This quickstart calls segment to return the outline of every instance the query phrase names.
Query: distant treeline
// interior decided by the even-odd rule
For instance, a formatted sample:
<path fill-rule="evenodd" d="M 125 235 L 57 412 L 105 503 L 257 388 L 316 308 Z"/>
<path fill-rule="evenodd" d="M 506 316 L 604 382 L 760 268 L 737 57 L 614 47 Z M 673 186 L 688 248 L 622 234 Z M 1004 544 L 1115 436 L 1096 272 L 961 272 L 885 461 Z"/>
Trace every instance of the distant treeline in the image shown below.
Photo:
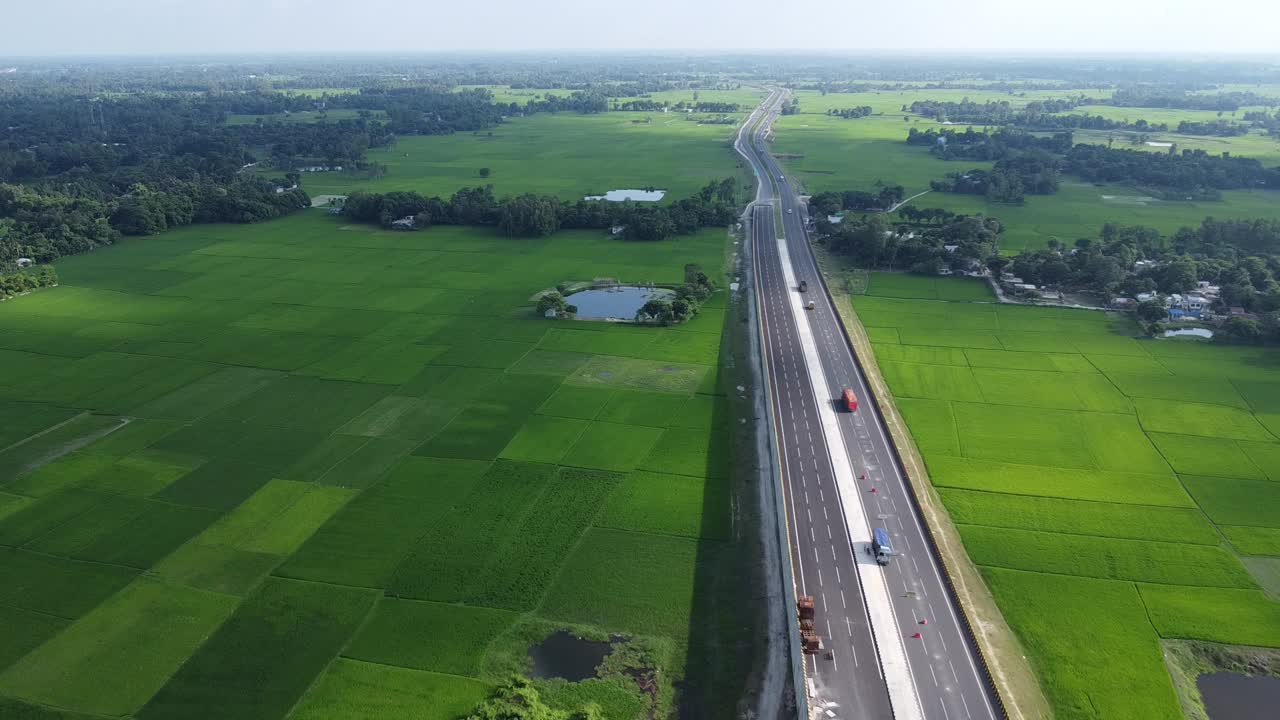
<path fill-rule="evenodd" d="M 640 99 L 623 102 L 613 101 L 611 109 L 617 111 L 659 112 L 668 111 L 724 114 L 725 113 L 735 113 L 741 111 L 741 106 L 736 103 L 700 101 L 688 102 L 682 101 L 671 103 L 662 100 Z"/>
<path fill-rule="evenodd" d="M 1002 129 L 989 133 L 969 128 L 963 131 L 929 129 L 922 131 L 912 128 L 906 139 L 908 144 L 930 147 L 933 154 L 943 159 L 989 160 L 995 162 L 994 169 L 952 173 L 932 185 L 935 190 L 979 194 L 1001 202 L 1021 202 L 1021 195 L 1054 192 L 1057 186 L 1056 173 L 1063 172 L 1094 182 L 1128 182 L 1151 188 L 1155 191 L 1166 190 L 1212 200 L 1220 190 L 1255 188 L 1280 188 L 1280 169 L 1264 167 L 1257 159 L 1209 154 L 1201 149 L 1164 153 L 1118 149 L 1092 144 L 1074 144 L 1070 133 L 1059 133 L 1047 138 L 1012 129 Z"/>
<path fill-rule="evenodd" d="M 856 119 L 872 115 L 873 110 L 871 106 L 856 106 L 858 107 L 839 109 L 833 108 L 829 109 L 826 114 L 847 119 Z"/>
<path fill-rule="evenodd" d="M 978 103 L 965 98 L 958 102 L 929 100 L 917 101 L 902 107 L 902 112 L 910 112 L 944 122 L 983 124 L 991 125 L 1012 124 L 1020 113 L 1029 113 L 1037 115 L 1067 112 L 1080 105 L 1094 102 L 1090 99 L 1082 96 L 1077 98 L 1049 99 L 1030 102 L 1022 109 L 1016 109 L 1007 101 L 992 101 Z"/>
<path fill-rule="evenodd" d="M 1249 91 L 1241 91 L 1206 93 L 1197 93 L 1179 89 L 1173 89 L 1155 86 L 1138 86 L 1118 89 L 1111 98 L 1093 101 L 1094 104 L 1103 104 L 1121 107 L 1160 108 L 1228 112 L 1234 112 L 1243 106 L 1265 106 L 1274 107 L 1280 105 L 1280 98 L 1260 95 Z"/>
<path fill-rule="evenodd" d="M 356 221 L 410 229 L 422 229 L 435 225 L 490 225 L 511 236 L 535 237 L 548 235 L 559 229 L 605 229 L 623 225 L 623 237 L 630 240 L 661 240 L 671 235 L 692 233 L 703 227 L 727 225 L 737 217 L 738 184 L 732 177 L 708 183 L 695 195 L 664 206 L 643 205 L 631 202 L 587 201 L 565 202 L 553 196 L 526 194 L 503 198 L 496 198 L 491 186 L 464 188 L 447 199 L 425 196 L 415 192 L 392 192 L 380 194 L 357 192 L 348 196 L 342 209 L 343 216 Z M 400 220 L 410 221 L 396 226 Z"/>
<path fill-rule="evenodd" d="M 164 180 L 154 188 L 139 184 L 130 188 L 122 195 L 106 199 L 44 191 L 18 185 L 0 184 L 0 261 L 9 262 L 27 256 L 41 263 L 114 243 L 123 235 L 150 234 L 186 224 L 219 222 L 246 223 L 272 219 L 309 206 L 310 200 L 301 189 L 283 189 L 277 183 L 252 175 L 235 178 L 228 182 Z"/>
<path fill-rule="evenodd" d="M 1262 188 L 1280 189 L 1280 168 L 1265 168 L 1258 159 L 1223 155 L 1212 155 L 1202 150 L 1185 149 L 1178 153 L 1163 153 L 1111 148 L 1090 144 L 1077 144 L 1064 157 L 1063 171 L 1093 182 L 1128 182 L 1146 186 L 1184 191 Z"/>

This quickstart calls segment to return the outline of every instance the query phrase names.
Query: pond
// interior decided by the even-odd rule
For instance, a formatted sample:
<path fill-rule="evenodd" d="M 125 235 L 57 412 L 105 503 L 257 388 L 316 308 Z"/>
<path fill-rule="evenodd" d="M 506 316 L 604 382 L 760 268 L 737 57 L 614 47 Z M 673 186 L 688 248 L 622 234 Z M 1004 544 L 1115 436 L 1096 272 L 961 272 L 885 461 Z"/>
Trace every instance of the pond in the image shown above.
<path fill-rule="evenodd" d="M 1207 715 L 1210 720 L 1241 720 L 1268 717 L 1274 717 L 1275 709 L 1280 706 L 1280 678 L 1269 676 L 1246 676 L 1238 673 L 1218 672 L 1197 677 L 1197 686 L 1201 693 Z"/>
<path fill-rule="evenodd" d="M 578 307 L 577 318 L 591 320 L 634 320 L 636 312 L 648 301 L 656 299 L 669 300 L 675 297 L 675 293 L 671 290 L 660 288 L 628 286 L 617 286 L 577 292 L 566 297 L 567 302 Z"/>
<path fill-rule="evenodd" d="M 611 652 L 612 646 L 610 642 L 586 640 L 567 631 L 561 630 L 551 635 L 527 651 L 532 663 L 531 676 L 536 679 L 562 678 L 572 682 L 576 682 L 596 677 L 596 669 Z"/>
<path fill-rule="evenodd" d="M 586 200 L 599 200 L 614 201 L 618 202 L 628 200 L 647 202 L 655 202 L 661 200 L 665 194 L 666 190 L 622 189 L 608 191 L 605 195 L 591 195 L 583 197 Z"/>
<path fill-rule="evenodd" d="M 1189 336 L 1210 339 L 1214 336 L 1214 332 L 1207 328 L 1179 328 L 1181 329 L 1165 330 L 1162 337 L 1174 337 Z"/>

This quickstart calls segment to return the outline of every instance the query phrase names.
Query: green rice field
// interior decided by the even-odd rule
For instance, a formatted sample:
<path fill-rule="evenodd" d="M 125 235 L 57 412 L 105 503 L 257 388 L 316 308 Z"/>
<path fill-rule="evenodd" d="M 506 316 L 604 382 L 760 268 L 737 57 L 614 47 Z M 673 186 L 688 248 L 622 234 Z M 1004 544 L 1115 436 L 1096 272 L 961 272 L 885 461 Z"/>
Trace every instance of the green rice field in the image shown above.
<path fill-rule="evenodd" d="M 697 318 L 676 328 L 549 320 L 533 313 L 531 296 L 559 282 L 604 277 L 660 283 L 680 283 L 686 262 L 700 263 L 722 286 L 727 233 L 719 228 L 665 243 L 629 244 L 601 233 L 569 231 L 538 239 L 504 238 L 487 229 L 444 227 L 407 235 L 347 224 L 317 209 L 259 226 L 194 226 L 63 260 L 60 286 L 0 304 L 0 655 L 0 716 L 9 717 L 260 718 L 456 718 L 466 714 L 512 671 L 524 671 L 531 627 L 627 638 L 644 646 L 658 687 L 650 694 L 624 673 L 577 683 L 538 681 L 549 704 L 569 711 L 593 701 L 617 717 L 667 717 L 680 697 L 737 697 L 750 657 L 720 647 L 746 647 L 748 623 L 700 613 L 731 606 L 739 547 L 731 530 L 726 398 L 720 393 L 720 346 L 728 299 L 717 293 Z M 704 131 L 681 125 L 708 155 L 724 149 Z"/>
<path fill-rule="evenodd" d="M 801 113 L 778 118 L 771 149 L 787 168 L 790 176 L 810 192 L 871 189 L 876 181 L 902 185 L 909 196 L 929 189 L 929 182 L 950 172 L 989 167 L 981 161 L 935 159 L 925 148 L 904 143 L 910 128 L 940 127 L 934 120 L 902 111 L 902 107 L 921 100 L 959 101 L 967 97 L 976 102 L 1006 100 L 1017 109 L 1031 100 L 1080 95 L 1081 91 L 1028 91 L 1017 94 L 964 90 L 921 89 L 823 95 L 815 91 L 796 91 Z M 1095 237 L 1106 222 L 1147 225 L 1169 234 L 1183 226 L 1199 224 L 1207 215 L 1217 218 L 1280 218 L 1280 195 L 1269 191 L 1225 190 L 1220 201 L 1163 201 L 1135 188 L 1116 184 L 1093 185 L 1064 176 L 1059 192 L 1049 196 L 1028 196 L 1024 205 L 993 204 L 978 196 L 933 192 L 912 202 L 921 207 L 938 207 L 962 213 L 980 213 L 999 218 L 1005 226 L 1001 249 L 1007 253 L 1038 247 L 1055 238 L 1068 245 L 1081 237 Z M 1256 133 L 1233 138 L 1190 137 L 1151 133 L 1152 141 L 1174 141 L 1181 147 L 1257 158 L 1268 166 L 1280 164 L 1280 143 Z M 1177 124 L 1178 120 L 1203 120 L 1206 112 L 1084 106 L 1077 111 Z M 848 108 L 865 105 L 874 108 L 871 116 L 851 120 L 825 115 L 828 108 Z M 1106 131 L 1078 131 L 1077 142 L 1106 142 Z M 1129 147 L 1117 131 L 1116 147 Z"/>
<path fill-rule="evenodd" d="M 931 480 L 958 528 L 970 557 L 983 573 L 1005 617 L 1021 640 L 1059 718 L 1181 718 L 1182 714 L 1161 654 L 1161 639 L 1190 639 L 1280 648 L 1280 604 L 1254 569 L 1280 557 L 1280 429 L 1275 420 L 1280 351 L 1144 338 L 1127 317 L 1091 311 L 995 304 L 965 280 L 870 273 L 852 305 L 870 335 L 878 364 L 925 460 Z"/>
<path fill-rule="evenodd" d="M 408 136 L 399 138 L 393 146 L 369 151 L 368 160 L 388 167 L 384 177 L 372 180 L 337 172 L 306 173 L 302 186 L 311 194 L 343 194 L 354 189 L 381 192 L 407 190 L 447 197 L 461 187 L 491 184 L 498 196 L 535 191 L 571 200 L 616 189 L 655 187 L 667 191 L 666 199 L 686 198 L 714 178 L 739 174 L 731 148 L 735 125 L 701 124 L 698 116 L 655 113 L 610 112 L 593 115 L 543 113 L 521 118 L 512 118 L 492 130 L 446 136 Z M 478 172 L 486 166 L 492 172 L 486 179 Z M 738 114 L 744 119 L 754 105 Z"/>

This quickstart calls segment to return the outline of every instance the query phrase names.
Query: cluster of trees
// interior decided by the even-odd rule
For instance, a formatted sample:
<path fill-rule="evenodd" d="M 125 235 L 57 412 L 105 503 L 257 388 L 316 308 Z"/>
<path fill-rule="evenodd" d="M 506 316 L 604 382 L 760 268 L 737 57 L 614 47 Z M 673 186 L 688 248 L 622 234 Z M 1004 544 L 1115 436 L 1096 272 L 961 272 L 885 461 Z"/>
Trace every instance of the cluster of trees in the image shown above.
<path fill-rule="evenodd" d="M 676 296 L 671 300 L 649 300 L 637 312 L 635 318 L 636 322 L 666 325 L 677 324 L 692 319 L 698 312 L 702 304 L 714 291 L 714 286 L 698 264 L 686 264 L 684 270 L 685 282 L 675 290 Z"/>
<path fill-rule="evenodd" d="M 872 115 L 873 110 L 871 106 L 855 106 L 857 107 L 838 109 L 832 108 L 828 110 L 828 115 L 839 117 L 846 119 L 856 119 Z"/>
<path fill-rule="evenodd" d="M 946 192 L 983 195 L 991 202 L 1014 204 L 1024 203 L 1026 194 L 1052 194 L 1058 190 L 1060 161 L 1055 156 L 1043 151 L 1028 151 L 1009 155 L 995 162 L 991 170 L 976 169 L 965 172 L 948 173 L 942 180 L 931 181 L 931 189 Z"/>
<path fill-rule="evenodd" d="M 572 712 L 557 710 L 547 705 L 531 681 L 522 677 L 514 677 L 505 684 L 498 687 L 491 697 L 482 702 L 467 716 L 466 720 L 603 720 L 604 716 L 600 707 L 594 703 L 587 703 L 577 710 Z"/>
<path fill-rule="evenodd" d="M 246 223 L 272 219 L 309 206 L 310 198 L 299 188 L 285 189 L 278 183 L 253 175 L 243 175 L 223 184 L 211 179 L 181 180 L 161 178 L 161 185 L 156 189 L 137 183 L 121 195 L 106 198 L 48 191 L 22 185 L 0 184 L 0 260 L 29 257 L 43 263 L 114 243 L 123 235 L 145 235 L 188 224 L 217 222 Z"/>
<path fill-rule="evenodd" d="M 1030 129 L 1047 129 L 1064 130 L 1073 129 L 1116 130 L 1138 132 L 1163 132 L 1169 129 L 1168 123 L 1152 123 L 1144 119 L 1138 119 L 1134 121 L 1110 119 L 1100 115 L 1074 114 L 1059 115 L 1024 112 L 1016 116 L 1011 124 Z"/>
<path fill-rule="evenodd" d="M 565 202 L 555 197 L 529 193 L 507 198 L 496 198 L 490 185 L 460 189 L 447 200 L 437 197 L 428 197 L 415 192 L 353 193 L 347 197 L 342 210 L 344 216 L 359 222 L 377 223 L 390 228 L 398 219 L 413 218 L 413 229 L 424 229 L 434 224 L 455 225 L 494 225 L 506 235 L 532 237 L 546 236 L 561 228 L 582 228 L 601 229 L 624 225 L 623 236 L 629 240 L 661 240 L 675 234 L 688 234 L 704 227 L 726 225 L 736 217 L 737 181 L 731 177 L 709 183 L 693 196 L 676 201 L 667 206 L 647 206 L 632 202 L 588 201 Z"/>
<path fill-rule="evenodd" d="M 1228 137 L 1244 135 L 1249 132 L 1249 126 L 1222 119 L 1218 119 L 1211 121 L 1180 121 L 1176 131 L 1181 134 Z"/>
<path fill-rule="evenodd" d="M 690 111 L 698 113 L 709 113 L 716 114 L 735 113 L 741 111 L 741 107 L 738 103 L 722 102 L 700 101 L 689 102 L 681 101 L 672 104 L 664 100 L 639 99 L 622 102 L 613 102 L 612 110 L 619 111 L 659 112 L 666 110 L 671 110 L 679 112 Z"/>
<path fill-rule="evenodd" d="M 1146 132 L 1166 131 L 1170 127 L 1164 123 L 1152 123 L 1142 118 L 1134 121 L 1109 119 L 1100 115 L 1065 114 L 1079 105 L 1094 101 L 1081 97 L 1072 99 L 1035 101 L 1020 109 L 1015 109 L 1006 101 L 994 101 L 981 104 L 970 102 L 918 101 L 903 109 L 938 120 L 983 125 L 1000 125 L 1040 130 L 1095 129 Z"/>
<path fill-rule="evenodd" d="M 944 268 L 962 272 L 977 267 L 998 254 L 999 238 L 1002 228 L 997 218 L 954 214 L 944 210 L 933 211 L 904 208 L 903 218 L 919 219 L 923 222 L 907 222 L 895 224 L 884 213 L 855 218 L 847 215 L 840 224 L 830 224 L 823 215 L 816 220 L 816 228 L 822 242 L 835 252 L 848 256 L 860 267 L 902 269 L 927 274 L 936 274 Z"/>
<path fill-rule="evenodd" d="M 800 111 L 798 98 L 793 97 L 783 104 L 780 111 L 782 115 L 791 115 L 798 114 Z"/>
<path fill-rule="evenodd" d="M 929 129 L 922 131 L 911 127 L 906 140 L 907 144 L 930 147 L 935 156 L 945 160 L 963 159 L 993 161 L 1004 159 L 1025 151 L 1039 151 L 1047 153 L 1062 154 L 1070 150 L 1073 144 L 1072 134 L 1067 132 L 1045 137 L 1014 129 L 998 129 L 993 132 L 977 131 L 969 127 L 963 131 L 948 129 Z"/>
<path fill-rule="evenodd" d="M 1280 188 L 1280 168 L 1265 168 L 1258 159 L 1210 154 L 1202 150 L 1183 150 L 1179 153 L 1159 153 L 1110 148 L 1089 144 L 1077 144 L 1066 153 L 1063 170 L 1085 180 L 1097 182 L 1127 182 L 1148 186 L 1194 192 L 1201 189 L 1220 190 L 1247 188 Z"/>
<path fill-rule="evenodd" d="M 1089 103 L 1088 99 L 1082 96 L 1078 98 L 1052 99 L 1030 102 L 1022 109 L 1016 109 L 1007 101 L 990 101 L 983 103 L 977 103 L 965 98 L 958 102 L 926 100 L 913 102 L 910 106 L 904 105 L 902 110 L 944 122 L 970 123 L 988 125 L 1025 124 L 1014 121 L 1021 115 L 1044 117 L 1051 114 L 1067 112 L 1082 104 Z"/>
<path fill-rule="evenodd" d="M 1070 249 L 1052 239 L 1046 249 L 1025 251 L 1012 260 L 1012 272 L 1032 283 L 1055 285 L 1107 295 L 1135 296 L 1145 292 L 1184 293 L 1195 289 L 1199 280 L 1220 286 L 1221 306 L 1241 306 L 1250 311 L 1269 313 L 1280 309 L 1280 220 L 1216 220 L 1208 217 L 1197 227 L 1184 227 L 1167 237 L 1151 227 L 1105 224 L 1097 238 L 1079 238 Z M 1156 261 L 1136 267 L 1135 262 L 1140 259 Z"/>
<path fill-rule="evenodd" d="M 536 313 L 540 316 L 544 316 L 550 311 L 554 311 L 557 317 L 566 317 L 571 318 L 577 313 L 578 309 L 575 305 L 568 303 L 563 295 L 558 291 L 552 291 L 544 294 L 539 298 L 535 306 Z"/>
<path fill-rule="evenodd" d="M 1280 168 L 1266 168 L 1257 159 L 1209 154 L 1202 150 L 1175 150 L 1165 153 L 1119 149 L 1092 144 L 1075 144 L 1069 131 L 1044 138 L 1016 129 L 1001 129 L 994 131 L 910 128 L 906 141 L 909 145 L 930 146 L 932 154 L 943 159 L 993 160 L 996 164 L 992 171 L 975 170 L 964 173 L 951 173 L 943 180 L 932 183 L 935 190 L 980 194 L 1005 202 L 1020 202 L 1024 194 L 1042 194 L 1056 191 L 1059 170 L 1093 182 L 1128 182 L 1153 188 L 1178 191 L 1179 196 L 1216 197 L 1215 191 L 1244 188 L 1280 188 Z"/>
<path fill-rule="evenodd" d="M 41 265 L 33 271 L 24 269 L 8 273 L 0 273 L 0 300 L 38 288 L 54 286 L 58 283 L 56 271 L 51 265 Z"/>
<path fill-rule="evenodd" d="M 1188 90 L 1154 86 L 1136 86 L 1117 89 L 1111 98 L 1092 101 L 1098 104 L 1106 104 L 1121 107 L 1137 107 L 1216 111 L 1221 112 L 1235 112 L 1242 106 L 1280 106 L 1280 99 L 1259 95 L 1250 91 L 1239 92 L 1195 93 Z"/>
<path fill-rule="evenodd" d="M 808 202 L 812 213 L 823 216 L 834 215 L 845 210 L 862 212 L 887 210 L 903 200 L 905 196 L 905 189 L 900 185 L 882 185 L 876 193 L 864 191 L 850 190 L 840 192 L 832 191 L 821 192 L 811 196 Z"/>

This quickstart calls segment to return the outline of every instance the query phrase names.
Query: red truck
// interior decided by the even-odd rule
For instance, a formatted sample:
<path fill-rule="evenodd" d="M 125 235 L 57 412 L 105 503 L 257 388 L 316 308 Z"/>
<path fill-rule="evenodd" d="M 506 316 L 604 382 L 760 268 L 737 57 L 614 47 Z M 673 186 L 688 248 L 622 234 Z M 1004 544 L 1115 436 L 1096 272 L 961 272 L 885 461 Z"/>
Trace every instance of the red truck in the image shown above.
<path fill-rule="evenodd" d="M 846 387 L 843 391 L 841 399 L 843 404 L 847 411 L 852 412 L 856 411 L 858 407 L 858 401 L 853 391 Z"/>

